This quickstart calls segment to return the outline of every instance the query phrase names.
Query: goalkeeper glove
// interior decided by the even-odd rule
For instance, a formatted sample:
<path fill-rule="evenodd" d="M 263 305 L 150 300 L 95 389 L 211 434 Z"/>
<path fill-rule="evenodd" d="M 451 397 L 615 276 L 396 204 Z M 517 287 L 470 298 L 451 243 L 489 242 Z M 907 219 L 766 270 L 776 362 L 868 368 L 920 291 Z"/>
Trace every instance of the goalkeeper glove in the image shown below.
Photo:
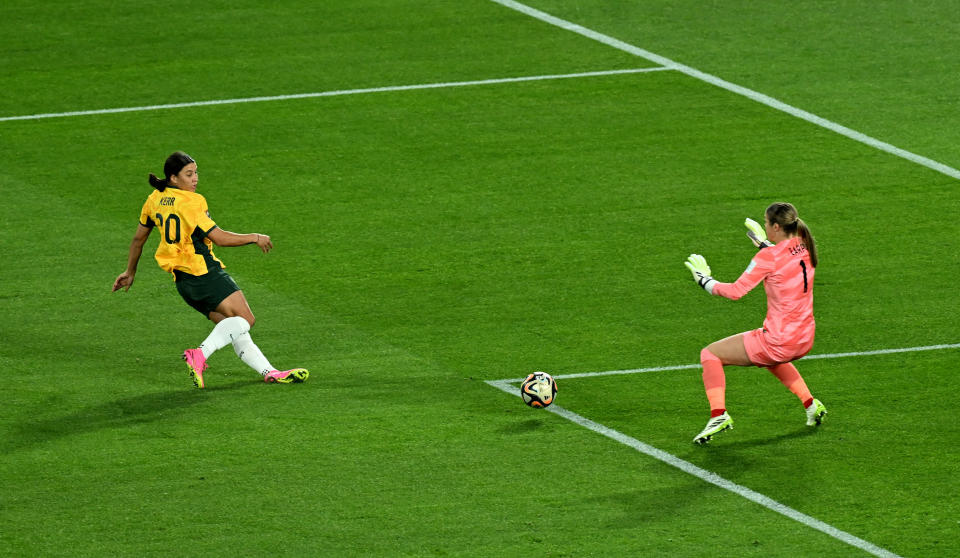
<path fill-rule="evenodd" d="M 774 246 L 772 242 L 768 241 L 766 235 L 764 228 L 758 222 L 746 217 L 745 224 L 748 230 L 747 235 L 758 249 Z"/>
<path fill-rule="evenodd" d="M 704 257 L 697 254 L 691 254 L 685 263 L 685 265 L 691 272 L 698 285 L 705 289 L 708 293 L 712 294 L 713 288 L 717 281 L 710 276 L 711 270 Z"/>

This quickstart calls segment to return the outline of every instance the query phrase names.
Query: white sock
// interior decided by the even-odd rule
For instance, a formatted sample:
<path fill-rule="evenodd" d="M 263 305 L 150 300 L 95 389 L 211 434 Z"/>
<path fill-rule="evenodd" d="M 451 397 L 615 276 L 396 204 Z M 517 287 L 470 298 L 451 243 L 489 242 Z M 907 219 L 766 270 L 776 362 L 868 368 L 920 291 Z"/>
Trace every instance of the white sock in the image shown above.
<path fill-rule="evenodd" d="M 238 357 L 245 363 L 263 376 L 274 369 L 258 347 L 252 340 L 251 336 L 246 333 L 233 340 L 233 347 Z"/>
<path fill-rule="evenodd" d="M 236 316 L 226 318 L 218 323 L 213 330 L 198 348 L 202 351 L 205 359 L 217 351 L 249 331 L 251 325 L 242 317 Z"/>

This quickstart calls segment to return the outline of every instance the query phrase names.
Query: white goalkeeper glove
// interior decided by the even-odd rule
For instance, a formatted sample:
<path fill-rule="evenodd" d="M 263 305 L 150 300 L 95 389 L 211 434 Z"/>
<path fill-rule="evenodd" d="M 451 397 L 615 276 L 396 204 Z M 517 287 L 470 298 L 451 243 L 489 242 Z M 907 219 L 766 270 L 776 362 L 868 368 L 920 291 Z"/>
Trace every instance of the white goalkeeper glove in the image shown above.
<path fill-rule="evenodd" d="M 685 263 L 685 265 L 691 272 L 698 285 L 705 289 L 708 293 L 712 294 L 713 288 L 717 281 L 710 276 L 711 270 L 704 257 L 697 254 L 691 254 Z"/>
<path fill-rule="evenodd" d="M 764 227 L 757 222 L 747 217 L 744 223 L 748 230 L 747 235 L 758 249 L 774 246 L 774 244 L 767 239 Z"/>

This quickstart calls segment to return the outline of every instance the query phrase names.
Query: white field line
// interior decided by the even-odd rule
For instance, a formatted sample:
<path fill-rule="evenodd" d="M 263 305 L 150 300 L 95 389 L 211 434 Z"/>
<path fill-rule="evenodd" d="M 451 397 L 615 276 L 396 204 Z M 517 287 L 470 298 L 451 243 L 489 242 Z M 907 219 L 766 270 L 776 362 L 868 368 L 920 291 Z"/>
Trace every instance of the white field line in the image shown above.
<path fill-rule="evenodd" d="M 727 480 L 716 474 L 638 440 L 558 406 L 552 405 L 546 409 L 591 431 L 612 439 L 711 484 L 733 493 L 809 527 L 822 532 L 836 539 L 876 556 L 886 558 L 900 558 L 891 552 L 778 502 L 762 494 Z M 487 381 L 487 383 L 509 394 L 519 395 L 515 386 L 504 380 Z"/>
<path fill-rule="evenodd" d="M 960 343 L 955 344 L 945 344 L 900 348 L 883 349 L 877 350 L 854 352 L 819 354 L 808 355 L 798 360 L 831 359 L 835 358 L 856 357 L 936 350 L 951 349 L 960 349 Z M 700 368 L 701 364 L 687 364 L 683 365 L 676 365 L 608 371 L 576 373 L 553 375 L 554 379 L 566 379 L 642 373 Z M 524 378 L 514 378 L 512 379 L 495 380 L 501 382 L 509 382 L 518 383 Z"/>
<path fill-rule="evenodd" d="M 897 147 L 785 103 L 769 96 L 722 79 L 590 29 L 556 17 L 512 0 L 490 0 L 547 23 L 584 36 L 620 50 L 659 64 L 666 68 L 675 70 L 694 78 L 743 96 L 847 137 L 854 140 L 918 164 L 956 179 L 960 179 L 960 170 Z"/>
<path fill-rule="evenodd" d="M 548 80 L 569 79 L 612 75 L 646 73 L 673 69 L 664 67 L 626 69 L 531 76 L 452 82 L 391 86 L 306 93 L 190 102 L 91 110 L 83 110 L 66 112 L 0 117 L 0 122 L 20 120 L 36 120 L 40 119 L 136 112 L 219 105 L 290 100 L 375 93 L 460 87 Z"/>
<path fill-rule="evenodd" d="M 762 494 L 723 478 L 718 475 L 617 431 L 556 405 L 545 409 L 591 431 L 609 438 L 711 484 L 731 492 L 789 518 L 875 556 L 886 558 L 900 558 L 896 554 L 780 503 Z M 856 357 L 936 350 L 960 349 L 960 343 L 865 351 L 810 355 L 804 359 L 822 359 Z M 688 364 L 601 372 L 554 375 L 558 379 L 568 379 L 700 368 L 700 364 Z M 486 383 L 508 394 L 520 396 L 516 385 L 522 378 L 490 380 Z"/>

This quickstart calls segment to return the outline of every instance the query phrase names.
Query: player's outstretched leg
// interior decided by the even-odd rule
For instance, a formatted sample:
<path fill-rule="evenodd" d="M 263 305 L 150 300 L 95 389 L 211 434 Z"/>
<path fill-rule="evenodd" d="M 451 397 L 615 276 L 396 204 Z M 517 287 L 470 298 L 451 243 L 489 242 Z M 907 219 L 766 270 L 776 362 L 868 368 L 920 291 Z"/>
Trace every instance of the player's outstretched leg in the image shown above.
<path fill-rule="evenodd" d="M 733 420 L 727 412 L 715 417 L 711 418 L 703 430 L 693 439 L 694 443 L 701 444 L 705 444 L 709 442 L 714 435 L 725 430 L 733 428 Z"/>
<path fill-rule="evenodd" d="M 826 408 L 819 400 L 814 398 L 809 406 L 806 406 L 807 426 L 817 426 L 821 424 L 827 412 Z"/>
<path fill-rule="evenodd" d="M 264 377 L 264 381 L 268 383 L 300 383 L 306 381 L 309 376 L 308 370 L 301 368 L 298 368 L 285 371 L 280 371 L 274 370 L 267 373 Z"/>
<path fill-rule="evenodd" d="M 203 371 L 207 368 L 206 359 L 200 349 L 187 349 L 183 354 L 183 358 L 187 365 L 194 383 L 199 388 L 204 388 Z"/>

